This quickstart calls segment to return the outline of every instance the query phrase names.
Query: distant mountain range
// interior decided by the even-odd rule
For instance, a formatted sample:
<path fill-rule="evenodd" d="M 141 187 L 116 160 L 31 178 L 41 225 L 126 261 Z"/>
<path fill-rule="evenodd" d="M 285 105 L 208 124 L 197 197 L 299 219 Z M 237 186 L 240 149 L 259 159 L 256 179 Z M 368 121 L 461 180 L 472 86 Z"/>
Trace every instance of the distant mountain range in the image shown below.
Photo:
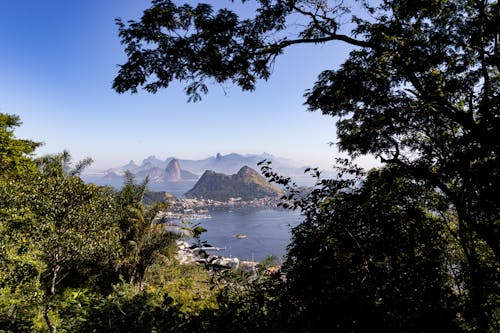
<path fill-rule="evenodd" d="M 278 157 L 265 153 L 257 155 L 243 155 L 235 153 L 224 155 L 217 153 L 216 156 L 212 156 L 201 160 L 190 160 L 180 159 L 173 157 L 169 157 L 164 160 L 159 159 L 155 156 L 151 156 L 143 160 L 141 164 L 137 165 L 133 160 L 124 166 L 108 169 L 105 173 L 114 173 L 122 176 L 126 169 L 135 174 L 141 172 L 146 173 L 150 170 L 156 170 L 154 168 L 165 169 L 171 161 L 176 160 L 182 169 L 200 176 L 207 170 L 211 170 L 220 173 L 231 174 L 235 173 L 245 165 L 254 168 L 258 168 L 257 163 L 265 159 L 269 160 L 273 162 L 273 167 L 284 173 L 302 173 L 306 166 L 298 162 L 283 158 Z"/>
<path fill-rule="evenodd" d="M 107 170 L 101 180 L 113 182 L 118 180 L 122 180 L 126 171 L 129 171 L 134 174 L 137 180 L 142 180 L 148 177 L 150 182 L 155 183 L 176 182 L 190 180 L 195 180 L 199 178 L 199 176 L 193 173 L 183 169 L 181 169 L 179 161 L 176 159 L 172 159 L 163 167 L 164 162 L 160 163 L 151 160 L 151 158 L 141 164 L 141 166 L 136 165 L 132 160 L 126 165 L 122 167 Z"/>
<path fill-rule="evenodd" d="M 164 160 L 159 159 L 155 156 L 151 156 L 144 159 L 140 165 L 135 163 L 132 159 L 128 164 L 118 167 L 108 169 L 104 173 L 89 175 L 84 174 L 83 178 L 87 181 L 99 184 L 117 186 L 121 185 L 125 171 L 130 171 L 135 175 L 137 180 L 141 180 L 148 176 L 151 184 L 160 184 L 172 182 L 179 182 L 198 179 L 207 170 L 211 170 L 217 173 L 230 174 L 235 174 L 245 165 L 255 169 L 259 170 L 257 163 L 265 159 L 271 161 L 273 169 L 285 176 L 292 177 L 302 177 L 304 169 L 309 167 L 298 162 L 283 158 L 278 157 L 265 153 L 257 155 L 243 155 L 235 153 L 224 155 L 218 154 L 201 160 L 188 160 L 169 157 Z"/>
<path fill-rule="evenodd" d="M 243 166 L 236 174 L 230 175 L 219 173 L 209 170 L 205 171 L 194 187 L 184 195 L 188 198 L 201 198 L 222 201 L 226 201 L 232 198 L 240 198 L 246 201 L 266 197 L 274 197 L 282 195 L 282 191 L 268 183 L 265 178 L 260 175 L 253 169 L 247 166 Z"/>

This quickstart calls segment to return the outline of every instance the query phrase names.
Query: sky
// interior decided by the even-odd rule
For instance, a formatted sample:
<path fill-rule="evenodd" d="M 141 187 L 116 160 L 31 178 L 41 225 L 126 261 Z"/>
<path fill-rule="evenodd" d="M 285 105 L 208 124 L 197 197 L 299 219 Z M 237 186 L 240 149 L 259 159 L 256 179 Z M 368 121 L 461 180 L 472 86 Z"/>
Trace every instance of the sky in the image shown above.
<path fill-rule="evenodd" d="M 336 142 L 335 120 L 318 112 L 308 112 L 303 104 L 305 90 L 312 87 L 321 70 L 337 68 L 348 55 L 349 48 L 344 44 L 299 46 L 289 49 L 276 61 L 271 78 L 267 81 L 259 81 L 254 92 L 244 92 L 230 83 L 223 86 L 209 85 L 210 92 L 199 102 L 189 104 L 180 84 L 174 83 L 167 89 L 154 94 L 144 92 L 119 94 L 112 90 L 112 82 L 118 71 L 118 66 L 127 60 L 118 36 L 115 18 L 138 20 L 150 2 L 145 0 L 1 0 L 0 6 L 0 112 L 19 115 L 23 124 L 15 132 L 17 137 L 43 142 L 44 146 L 38 150 L 37 155 L 57 153 L 67 149 L 76 161 L 89 156 L 94 160 L 93 169 L 104 169 L 125 164 L 132 159 L 138 163 L 152 154 L 161 159 L 171 156 L 183 159 L 201 159 L 221 153 L 259 154 L 265 152 L 322 168 L 329 169 L 339 155 L 335 147 L 330 144 Z M 359 160 L 360 165 L 371 166 L 373 159 Z"/>

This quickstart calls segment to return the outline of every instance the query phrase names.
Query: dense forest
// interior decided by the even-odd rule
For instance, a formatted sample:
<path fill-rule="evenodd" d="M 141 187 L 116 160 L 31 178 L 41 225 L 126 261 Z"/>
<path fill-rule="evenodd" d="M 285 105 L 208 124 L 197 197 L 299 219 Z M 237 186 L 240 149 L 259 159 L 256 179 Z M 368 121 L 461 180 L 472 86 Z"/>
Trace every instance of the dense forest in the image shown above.
<path fill-rule="evenodd" d="M 72 163 L 68 152 L 37 158 L 33 157 L 38 143 L 16 137 L 14 131 L 21 119 L 13 115 L 0 113 L 0 331 L 13 332 L 41 331 L 62 332 L 315 332 L 324 329 L 335 332 L 500 332 L 500 148 L 500 7 L 497 1 L 477 0 L 370 1 L 366 0 L 257 0 L 254 17 L 241 19 L 235 12 L 206 5 L 178 5 L 173 1 L 155 0 L 138 21 L 116 20 L 128 60 L 121 66 L 112 86 L 118 93 L 136 92 L 140 87 L 154 94 L 175 80 L 183 82 L 190 101 L 200 101 L 209 84 L 231 82 L 245 90 L 254 90 L 258 80 L 270 78 L 274 60 L 289 48 L 301 44 L 348 43 L 354 48 L 339 68 L 321 72 L 315 85 L 305 93 L 306 106 L 336 120 L 339 149 L 351 157 L 337 161 L 338 178 L 324 179 L 316 169 L 307 170 L 317 183 L 306 195 L 291 180 L 274 172 L 269 162 L 261 163 L 263 176 L 287 188 L 282 206 L 302 211 L 304 221 L 292 230 L 293 236 L 280 272 L 269 273 L 264 262 L 255 274 L 229 270 L 211 271 L 200 265 L 180 265 L 174 258 L 177 236 L 154 224 L 154 217 L 165 205 L 144 206 L 142 201 L 148 182 L 136 183 L 130 175 L 120 191 L 85 183 L 78 176 L 91 160 Z M 384 166 L 366 171 L 355 166 L 355 157 L 367 154 L 377 157 Z"/>

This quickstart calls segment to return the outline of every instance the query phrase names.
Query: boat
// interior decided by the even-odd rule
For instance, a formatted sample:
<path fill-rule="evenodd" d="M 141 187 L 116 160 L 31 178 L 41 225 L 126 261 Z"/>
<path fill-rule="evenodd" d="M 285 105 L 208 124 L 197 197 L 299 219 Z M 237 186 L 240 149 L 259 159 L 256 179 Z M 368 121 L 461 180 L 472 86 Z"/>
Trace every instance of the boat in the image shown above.
<path fill-rule="evenodd" d="M 199 249 L 206 251 L 221 251 L 226 250 L 226 247 L 202 247 Z"/>

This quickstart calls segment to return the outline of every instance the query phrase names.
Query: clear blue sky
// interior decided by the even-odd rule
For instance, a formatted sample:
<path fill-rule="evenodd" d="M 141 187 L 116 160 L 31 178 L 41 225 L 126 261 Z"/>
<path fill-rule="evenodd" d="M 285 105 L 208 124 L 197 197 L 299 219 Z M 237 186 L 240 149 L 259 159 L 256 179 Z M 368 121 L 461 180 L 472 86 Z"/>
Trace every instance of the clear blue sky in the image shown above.
<path fill-rule="evenodd" d="M 94 159 L 94 169 L 123 165 L 132 159 L 138 162 L 151 154 L 163 159 L 170 156 L 188 159 L 204 158 L 219 152 L 223 154 L 234 152 L 255 154 L 265 152 L 325 168 L 330 166 L 338 154 L 328 143 L 336 140 L 334 119 L 306 111 L 303 94 L 306 89 L 311 87 L 321 70 L 338 66 L 347 55 L 348 49 L 343 45 L 297 47 L 289 50 L 276 62 L 272 78 L 259 83 L 255 92 L 243 94 L 238 87 L 227 85 L 224 90 L 218 86 L 210 86 L 210 92 L 200 103 L 187 103 L 187 97 L 177 84 L 154 95 L 145 93 L 119 95 L 110 88 L 118 65 L 126 60 L 118 38 L 114 18 L 138 19 L 151 2 L 143 0 L 6 0 L 0 3 L 0 112 L 20 115 L 23 125 L 16 132 L 18 138 L 28 138 L 46 143 L 38 154 L 55 153 L 67 148 L 76 160 L 89 156 Z"/>

